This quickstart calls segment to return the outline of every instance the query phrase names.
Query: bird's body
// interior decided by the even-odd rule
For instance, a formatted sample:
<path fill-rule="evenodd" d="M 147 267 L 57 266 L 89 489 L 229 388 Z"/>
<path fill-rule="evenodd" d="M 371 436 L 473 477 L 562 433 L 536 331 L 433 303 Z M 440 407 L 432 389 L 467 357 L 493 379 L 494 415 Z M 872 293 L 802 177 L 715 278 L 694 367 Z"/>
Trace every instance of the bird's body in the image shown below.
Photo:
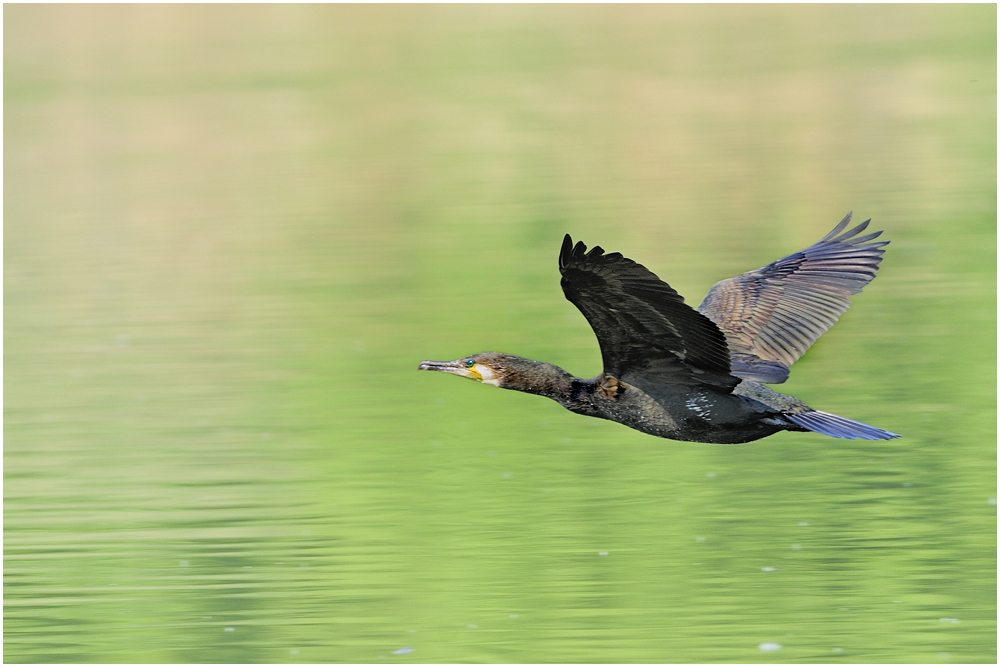
<path fill-rule="evenodd" d="M 760 382 L 781 383 L 788 377 L 788 368 L 848 308 L 849 298 L 874 278 L 886 242 L 866 243 L 882 232 L 855 238 L 869 222 L 841 234 L 851 218 L 850 213 L 832 232 L 811 247 L 764 267 L 716 284 L 695 311 L 674 290 L 642 266 L 616 253 L 605 254 L 599 246 L 588 250 L 566 236 L 559 259 L 564 295 L 584 313 L 599 339 L 605 370 L 594 379 L 580 379 L 554 365 L 491 351 L 448 362 L 422 362 L 418 368 L 452 373 L 504 388 L 546 396 L 575 413 L 614 421 L 648 434 L 675 440 L 728 444 L 753 441 L 783 430 L 812 431 L 843 438 L 890 439 L 898 435 L 811 408 L 796 398 L 775 392 Z"/>

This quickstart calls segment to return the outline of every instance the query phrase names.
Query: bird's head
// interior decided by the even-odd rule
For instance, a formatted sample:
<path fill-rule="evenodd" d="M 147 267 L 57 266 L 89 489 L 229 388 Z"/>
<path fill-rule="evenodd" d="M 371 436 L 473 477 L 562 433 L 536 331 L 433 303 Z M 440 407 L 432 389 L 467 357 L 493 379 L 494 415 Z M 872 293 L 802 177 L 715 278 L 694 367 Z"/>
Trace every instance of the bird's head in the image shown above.
<path fill-rule="evenodd" d="M 486 352 L 472 355 L 451 361 L 424 361 L 419 364 L 418 370 L 427 370 L 445 372 L 468 378 L 482 383 L 500 387 L 504 378 L 508 373 L 512 360 L 528 361 L 515 356 L 494 352 Z"/>
<path fill-rule="evenodd" d="M 507 389 L 553 397 L 569 391 L 573 376 L 557 366 L 513 355 L 496 352 L 483 352 L 451 361 L 424 361 L 419 364 L 418 369 L 446 372 L 475 380 L 479 382 Z"/>

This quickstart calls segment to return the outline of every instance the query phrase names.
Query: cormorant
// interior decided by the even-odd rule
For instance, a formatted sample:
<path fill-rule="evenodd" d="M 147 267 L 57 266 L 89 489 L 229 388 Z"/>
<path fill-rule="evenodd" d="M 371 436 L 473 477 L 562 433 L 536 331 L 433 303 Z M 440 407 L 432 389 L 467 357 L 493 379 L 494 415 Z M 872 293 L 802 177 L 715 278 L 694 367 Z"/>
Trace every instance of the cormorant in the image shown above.
<path fill-rule="evenodd" d="M 564 294 L 583 314 L 597 335 L 605 371 L 590 380 L 577 378 L 555 365 L 496 352 L 484 352 L 448 362 L 424 361 L 417 368 L 452 373 L 490 385 L 550 397 L 574 413 L 612 420 L 648 434 L 675 440 L 711 443 L 744 443 L 784 431 L 811 431 L 839 438 L 876 440 L 899 438 L 897 434 L 809 407 L 797 398 L 776 392 L 760 383 L 782 383 L 788 378 L 789 368 L 849 308 L 849 296 L 858 293 L 874 278 L 888 241 L 872 242 L 882 231 L 857 236 L 868 227 L 870 219 L 844 233 L 853 215 L 849 213 L 830 233 L 808 248 L 765 266 L 715 284 L 696 310 L 685 304 L 683 297 L 646 268 L 618 253 L 606 253 L 599 245 L 591 249 L 565 235 L 558 260 Z"/>

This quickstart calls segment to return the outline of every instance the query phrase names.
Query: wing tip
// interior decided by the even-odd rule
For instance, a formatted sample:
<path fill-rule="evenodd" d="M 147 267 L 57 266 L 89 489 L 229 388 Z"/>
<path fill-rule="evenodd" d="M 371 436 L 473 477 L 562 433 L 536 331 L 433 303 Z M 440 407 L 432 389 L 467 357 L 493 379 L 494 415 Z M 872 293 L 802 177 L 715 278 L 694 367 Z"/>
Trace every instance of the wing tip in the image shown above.
<path fill-rule="evenodd" d="M 598 246 L 594 246 L 589 250 L 584 242 L 578 241 L 574 244 L 572 237 L 567 233 L 564 237 L 559 256 L 559 267 L 562 272 L 574 261 L 591 261 L 601 259 L 605 253 L 602 247 Z"/>
<path fill-rule="evenodd" d="M 881 235 L 885 230 L 879 230 L 870 233 L 858 238 L 853 238 L 867 229 L 872 220 L 870 217 L 851 229 L 845 231 L 853 216 L 853 211 L 850 211 L 837 226 L 821 239 L 815 245 L 826 243 L 838 243 L 848 245 L 861 245 Z M 881 241 L 880 244 L 884 245 L 889 243 L 889 241 Z"/>
<path fill-rule="evenodd" d="M 850 222 L 853 216 L 853 211 L 849 211 L 843 219 L 825 236 L 819 241 L 821 242 L 828 241 L 845 229 Z"/>
<path fill-rule="evenodd" d="M 563 240 L 559 256 L 559 266 L 560 270 L 565 269 L 568 264 L 568 261 L 572 253 L 573 243 L 572 239 L 569 233 L 566 233 Z"/>

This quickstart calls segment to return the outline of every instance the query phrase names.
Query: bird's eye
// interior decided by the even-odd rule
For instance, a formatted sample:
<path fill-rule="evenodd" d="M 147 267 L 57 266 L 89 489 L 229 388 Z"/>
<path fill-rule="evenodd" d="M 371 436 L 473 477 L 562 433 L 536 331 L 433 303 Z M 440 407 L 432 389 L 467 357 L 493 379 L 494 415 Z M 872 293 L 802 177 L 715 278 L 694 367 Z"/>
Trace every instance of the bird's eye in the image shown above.
<path fill-rule="evenodd" d="M 475 361 L 471 359 L 469 359 L 464 362 L 465 367 L 470 368 L 471 368 L 475 365 Z"/>

